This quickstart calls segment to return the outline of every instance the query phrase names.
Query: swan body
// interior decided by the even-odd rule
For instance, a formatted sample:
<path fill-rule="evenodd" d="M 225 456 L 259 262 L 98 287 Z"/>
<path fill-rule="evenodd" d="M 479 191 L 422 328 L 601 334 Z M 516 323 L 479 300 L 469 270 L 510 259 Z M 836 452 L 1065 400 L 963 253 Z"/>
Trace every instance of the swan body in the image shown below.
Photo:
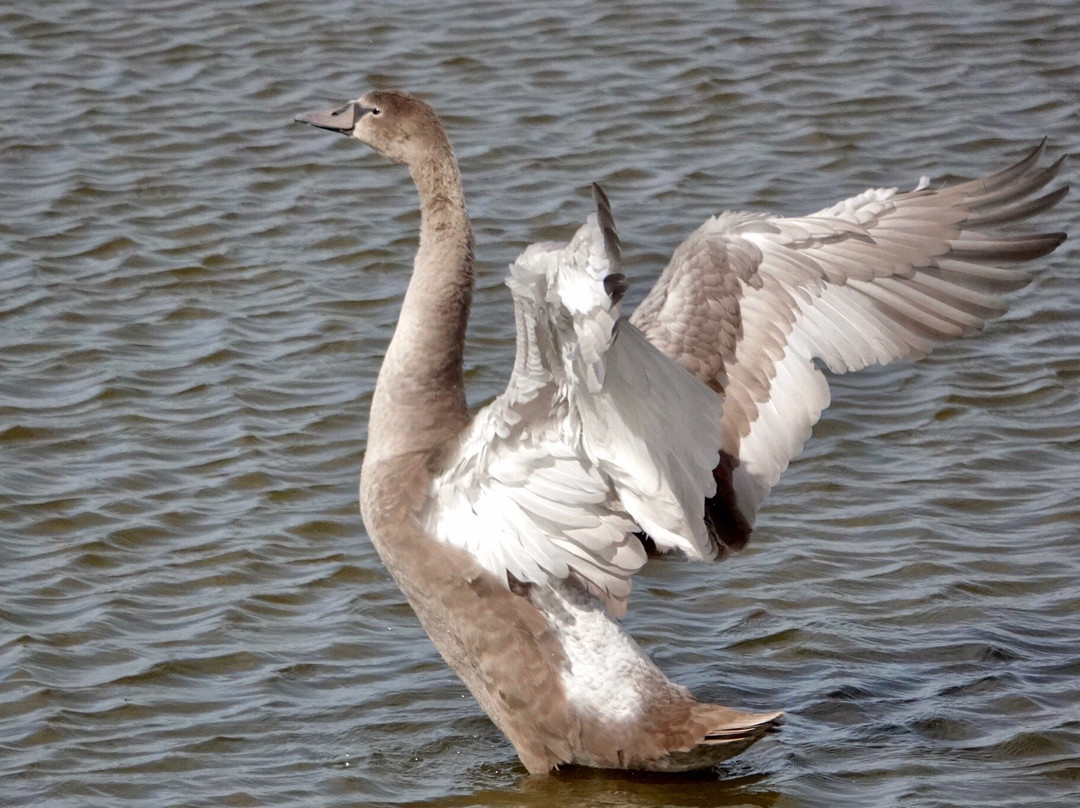
<path fill-rule="evenodd" d="M 943 341 L 971 333 L 1005 309 L 997 294 L 1024 284 L 1028 273 L 998 266 L 1048 254 L 1065 234 L 987 235 L 994 229 L 1052 208 L 1068 188 L 1033 197 L 1054 178 L 1062 161 L 1040 168 L 1042 145 L 1016 165 L 985 179 L 939 189 L 874 189 L 801 219 L 730 212 L 711 218 L 678 247 L 653 289 L 629 319 L 619 309 L 626 282 L 619 270 L 620 247 L 604 192 L 595 189 L 598 209 L 567 244 L 532 244 L 510 268 L 518 338 L 514 366 L 506 392 L 471 416 L 464 397 L 463 348 L 474 273 L 473 243 L 458 168 L 443 128 L 428 104 L 401 92 L 377 90 L 334 110 L 300 115 L 296 120 L 357 138 L 409 169 L 422 202 L 420 243 L 401 315 L 376 383 L 361 479 L 361 509 L 370 538 L 437 648 L 513 744 L 529 772 L 545 772 L 564 764 L 669 771 L 706 767 L 739 753 L 781 724 L 782 712 L 749 713 L 699 701 L 667 679 L 619 625 L 637 572 L 652 554 L 678 551 L 693 559 L 719 559 L 745 545 L 761 502 L 808 437 L 830 395 L 817 360 L 836 373 L 924 354 Z"/>

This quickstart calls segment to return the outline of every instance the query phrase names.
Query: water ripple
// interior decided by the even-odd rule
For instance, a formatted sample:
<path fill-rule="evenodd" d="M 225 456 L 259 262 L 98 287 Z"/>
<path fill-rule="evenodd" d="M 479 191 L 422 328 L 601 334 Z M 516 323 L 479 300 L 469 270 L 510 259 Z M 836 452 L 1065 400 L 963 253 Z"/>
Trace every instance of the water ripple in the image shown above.
<path fill-rule="evenodd" d="M 1001 164 L 1046 134 L 1055 152 L 1077 151 L 1075 9 L 1065 1 L 898 7 L 839 2 L 720 6 L 701 2 L 434 4 L 160 2 L 140 7 L 68 1 L 0 10 L 0 78 L 9 92 L 0 142 L 0 558 L 0 779 L 6 805 L 422 804 L 427 805 L 1072 805 L 1080 766 L 1077 701 L 1080 384 L 1075 247 L 1059 249 L 999 323 L 922 361 L 833 380 L 834 402 L 763 511 L 755 543 L 738 559 L 716 568 L 663 564 L 639 581 L 629 626 L 668 673 L 704 698 L 790 712 L 786 731 L 702 780 L 573 772 L 557 778 L 526 779 L 510 748 L 439 659 L 362 535 L 355 490 L 373 381 L 394 322 L 419 224 L 405 173 L 345 141 L 289 127 L 293 113 L 391 84 L 422 92 L 445 114 L 465 175 L 481 261 L 467 363 L 474 402 L 495 395 L 505 382 L 514 334 L 504 267 L 530 241 L 565 238 L 588 211 L 588 182 L 606 183 L 625 244 L 632 306 L 684 234 L 720 207 L 802 213 L 867 187 L 969 177 Z M 1073 202 L 1046 216 L 1046 228 L 1077 230 Z"/>

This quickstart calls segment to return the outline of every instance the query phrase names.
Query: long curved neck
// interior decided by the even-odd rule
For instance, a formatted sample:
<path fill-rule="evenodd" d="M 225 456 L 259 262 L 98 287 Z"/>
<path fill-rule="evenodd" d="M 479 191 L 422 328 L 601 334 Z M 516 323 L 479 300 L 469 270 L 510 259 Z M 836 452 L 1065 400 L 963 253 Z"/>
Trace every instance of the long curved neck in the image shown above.
<path fill-rule="evenodd" d="M 420 245 L 415 257 L 412 277 L 404 299 L 397 327 L 388 349 L 376 385 L 369 424 L 367 458 L 373 461 L 419 450 L 430 449 L 462 430 L 468 419 L 464 387 L 463 358 L 466 327 L 473 289 L 474 267 L 473 239 L 465 204 L 460 174 L 449 143 L 409 167 L 420 197 L 421 212 Z"/>

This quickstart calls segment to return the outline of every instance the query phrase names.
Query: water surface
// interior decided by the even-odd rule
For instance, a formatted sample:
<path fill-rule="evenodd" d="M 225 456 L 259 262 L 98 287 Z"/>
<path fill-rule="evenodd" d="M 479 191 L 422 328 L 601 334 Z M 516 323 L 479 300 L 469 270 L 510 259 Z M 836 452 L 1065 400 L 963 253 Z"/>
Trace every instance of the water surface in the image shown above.
<path fill-rule="evenodd" d="M 410 266 L 418 220 L 407 174 L 345 139 L 290 124 L 293 113 L 349 99 L 376 85 L 419 91 L 444 114 L 463 166 L 481 262 L 467 364 L 474 403 L 498 393 L 511 367 L 513 323 L 504 267 L 528 242 L 568 237 L 589 212 L 588 182 L 603 181 L 616 207 L 635 303 L 681 238 L 723 207 L 803 214 L 868 187 L 971 177 L 1001 166 L 1047 134 L 1055 155 L 1078 150 L 1080 14 L 1072 1 L 928 4 L 638 2 L 313 4 L 177 0 L 143 4 L 58 0 L 0 9 L 0 443 L 0 802 L 9 806 L 433 805 L 1074 806 L 1080 799 L 1080 314 L 1077 247 L 1067 241 L 987 331 L 919 362 L 833 379 L 834 403 L 765 506 L 752 547 L 727 565 L 662 564 L 639 578 L 628 625 L 663 669 L 704 699 L 789 713 L 785 731 L 703 778 L 661 778 L 582 772 L 528 779 L 509 746 L 438 657 L 366 541 L 355 501 L 369 399 Z M 1079 233 L 1075 200 L 1069 199 L 1042 224 Z"/>

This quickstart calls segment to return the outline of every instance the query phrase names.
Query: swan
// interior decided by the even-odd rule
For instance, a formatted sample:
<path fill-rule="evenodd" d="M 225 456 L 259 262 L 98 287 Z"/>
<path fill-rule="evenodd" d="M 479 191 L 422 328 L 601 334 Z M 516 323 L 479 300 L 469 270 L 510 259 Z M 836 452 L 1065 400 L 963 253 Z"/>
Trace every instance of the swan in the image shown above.
<path fill-rule="evenodd" d="M 708 219 L 678 247 L 653 288 L 628 319 L 619 310 L 626 284 L 609 202 L 594 185 L 597 210 L 568 242 L 530 245 L 509 268 L 517 335 L 516 357 L 506 392 L 473 414 L 467 408 L 463 369 L 465 333 L 474 281 L 474 243 L 458 168 L 446 131 L 429 104 L 409 94 L 380 89 L 331 110 L 299 114 L 294 120 L 355 138 L 409 169 L 421 203 L 419 246 L 399 318 L 375 384 L 360 486 L 361 513 L 372 543 L 437 648 L 511 744 L 530 773 L 544 773 L 564 765 L 676 772 L 707 767 L 738 754 L 782 724 L 783 712 L 748 712 L 698 701 L 666 677 L 621 627 L 633 576 L 651 556 L 678 551 L 693 559 L 719 560 L 745 545 L 764 497 L 802 446 L 829 400 L 828 382 L 816 362 L 837 373 L 924 354 L 943 341 L 973 333 L 1005 309 L 997 294 L 1024 284 L 1027 272 L 997 266 L 1047 255 L 1066 234 L 994 235 L 993 230 L 1051 209 L 1069 188 L 1034 196 L 1055 177 L 1064 159 L 1040 168 L 1044 143 L 1015 165 L 984 179 L 932 190 L 925 179 L 913 192 L 871 189 L 810 216 L 787 218 L 730 211 Z"/>

